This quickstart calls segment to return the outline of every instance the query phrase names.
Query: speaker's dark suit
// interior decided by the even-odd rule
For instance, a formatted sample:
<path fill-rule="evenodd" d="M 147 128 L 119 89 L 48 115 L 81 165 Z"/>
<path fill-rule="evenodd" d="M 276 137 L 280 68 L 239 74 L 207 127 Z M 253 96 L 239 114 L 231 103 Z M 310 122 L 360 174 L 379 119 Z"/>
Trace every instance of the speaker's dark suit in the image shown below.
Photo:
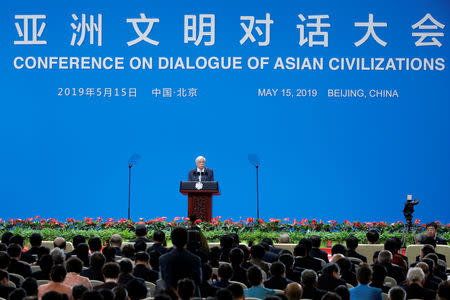
<path fill-rule="evenodd" d="M 204 170 L 205 171 L 201 173 L 201 181 L 214 181 L 214 174 L 212 169 L 205 167 Z M 197 168 L 193 168 L 195 169 L 190 170 L 188 174 L 188 181 L 199 181 L 200 172 L 197 172 Z"/>
<path fill-rule="evenodd" d="M 177 288 L 177 284 L 178 280 L 185 278 L 193 279 L 198 288 L 202 280 L 201 262 L 199 257 L 193 254 L 186 249 L 174 248 L 173 250 L 161 256 L 159 260 L 160 269 L 162 278 L 165 282 L 167 286 Z"/>

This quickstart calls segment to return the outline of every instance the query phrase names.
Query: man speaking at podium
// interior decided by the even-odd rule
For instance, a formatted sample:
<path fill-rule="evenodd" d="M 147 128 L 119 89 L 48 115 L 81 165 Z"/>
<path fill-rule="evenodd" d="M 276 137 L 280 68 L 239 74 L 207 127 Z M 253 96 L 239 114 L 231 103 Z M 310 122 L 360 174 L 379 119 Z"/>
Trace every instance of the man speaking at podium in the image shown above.
<path fill-rule="evenodd" d="M 214 181 L 214 177 L 213 170 L 204 166 L 206 161 L 205 157 L 201 156 L 198 156 L 195 160 L 197 167 L 189 171 L 188 177 L 188 181 Z"/>

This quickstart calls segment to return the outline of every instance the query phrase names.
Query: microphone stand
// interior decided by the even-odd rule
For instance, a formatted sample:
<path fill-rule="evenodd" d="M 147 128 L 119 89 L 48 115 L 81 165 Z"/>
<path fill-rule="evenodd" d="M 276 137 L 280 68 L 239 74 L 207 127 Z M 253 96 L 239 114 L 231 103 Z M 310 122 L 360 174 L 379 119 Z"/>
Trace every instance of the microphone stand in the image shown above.
<path fill-rule="evenodd" d="M 255 165 L 256 169 L 256 187 L 257 209 L 257 219 L 259 219 L 259 189 L 258 187 L 259 183 L 259 179 L 258 174 L 259 166 L 257 165 Z"/>
<path fill-rule="evenodd" d="M 130 220 L 130 216 L 131 200 L 131 172 L 132 164 L 130 164 L 128 165 L 129 169 L 129 176 L 128 193 L 128 220 Z"/>

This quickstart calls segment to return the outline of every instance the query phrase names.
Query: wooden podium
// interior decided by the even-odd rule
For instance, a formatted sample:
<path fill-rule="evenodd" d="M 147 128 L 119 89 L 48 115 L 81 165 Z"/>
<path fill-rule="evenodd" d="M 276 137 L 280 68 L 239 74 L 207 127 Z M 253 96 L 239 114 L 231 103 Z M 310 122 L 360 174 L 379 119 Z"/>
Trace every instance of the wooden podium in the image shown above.
<path fill-rule="evenodd" d="M 212 217 L 212 195 L 220 195 L 217 181 L 205 181 L 201 182 L 193 181 L 181 181 L 180 184 L 180 192 L 184 195 L 188 195 L 188 217 L 192 215 L 196 215 L 199 220 L 210 222 Z"/>

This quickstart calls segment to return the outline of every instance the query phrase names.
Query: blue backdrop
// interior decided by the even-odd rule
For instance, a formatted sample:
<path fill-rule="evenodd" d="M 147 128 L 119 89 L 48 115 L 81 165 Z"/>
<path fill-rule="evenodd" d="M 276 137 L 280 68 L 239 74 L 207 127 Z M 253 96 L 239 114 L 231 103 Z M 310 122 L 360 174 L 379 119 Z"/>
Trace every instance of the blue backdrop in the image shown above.
<path fill-rule="evenodd" d="M 0 3 L 0 56 L 1 78 L 0 117 L 0 197 L 2 204 L 0 218 L 40 216 L 45 217 L 126 217 L 128 190 L 128 158 L 136 152 L 142 156 L 132 171 L 132 217 L 186 216 L 188 199 L 179 193 L 179 181 L 185 179 L 197 155 L 204 155 L 220 184 L 222 195 L 214 198 L 213 214 L 237 219 L 255 215 L 255 169 L 248 161 L 248 153 L 256 153 L 260 158 L 260 211 L 263 218 L 316 218 L 324 220 L 403 220 L 402 209 L 408 193 L 421 200 L 414 216 L 425 221 L 449 222 L 450 142 L 449 72 L 446 65 L 449 54 L 450 1 L 446 0 L 356 1 L 126 1 L 78 1 L 77 2 L 27 1 Z M 32 63 L 40 57 L 123 57 L 123 69 L 64 69 L 64 65 L 38 69 Z M 241 57 L 241 69 L 159 69 L 158 57 L 187 57 L 194 61 L 198 57 Z M 192 40 L 185 43 L 185 15 L 196 15 L 196 36 L 200 31 L 200 14 L 214 14 L 214 42 L 209 46 L 210 36 L 205 36 L 196 46 Z M 273 69 L 277 58 L 291 57 L 324 59 L 322 69 Z M 147 37 L 160 44 L 153 45 L 143 40 L 131 46 L 126 44 L 139 36 L 128 19 L 139 19 L 142 12 L 148 18 L 158 18 Z M 331 69 L 340 58 L 364 58 L 368 67 L 372 58 L 384 58 L 379 70 Z M 374 22 L 387 25 L 374 27 L 375 35 L 388 44 L 383 46 L 371 35 L 358 47 L 353 44 L 363 38 L 369 27 L 354 26 L 359 22 L 367 23 L 372 13 Z M 308 34 L 316 31 L 314 15 L 326 15 L 319 21 L 330 25 L 319 30 L 326 32 L 328 45 L 318 45 L 310 42 L 324 40 L 324 36 Z M 128 63 L 133 58 L 153 58 L 152 69 L 132 69 Z M 363 97 L 328 97 L 332 90 L 362 90 Z M 389 58 L 417 59 L 413 64 L 404 62 L 402 70 L 386 67 Z M 240 16 L 254 16 L 256 21 L 251 32 L 256 41 L 241 42 L 250 23 Z M 246 63 L 252 57 L 269 59 L 264 68 L 251 69 Z M 266 13 L 270 13 L 270 40 L 266 46 L 257 44 L 268 41 L 267 25 L 256 20 L 266 20 Z M 437 36 L 426 35 L 420 47 L 420 36 L 413 36 L 414 32 L 439 32 Z M 395 95 L 375 97 L 372 91 L 388 90 Z M 278 89 L 276 96 L 262 95 L 263 89 Z M 433 62 L 432 70 L 419 65 L 425 58 Z M 86 95 L 88 88 L 99 89 L 101 95 Z M 163 88 L 172 88 L 172 97 L 163 97 Z M 309 40 L 299 46 L 301 29 Z M 116 88 L 124 88 L 125 96 L 114 96 Z M 428 13 L 434 19 L 418 24 Z M 111 98 L 103 94 L 108 88 L 112 89 Z M 144 33 L 148 23 L 138 23 Z M 28 25 L 28 39 L 25 38 L 25 21 Z M 82 26 L 82 14 L 86 15 L 86 26 Z M 307 97 L 297 97 L 304 89 Z M 95 24 L 89 28 L 91 14 Z M 85 40 L 78 46 L 83 31 Z"/>

